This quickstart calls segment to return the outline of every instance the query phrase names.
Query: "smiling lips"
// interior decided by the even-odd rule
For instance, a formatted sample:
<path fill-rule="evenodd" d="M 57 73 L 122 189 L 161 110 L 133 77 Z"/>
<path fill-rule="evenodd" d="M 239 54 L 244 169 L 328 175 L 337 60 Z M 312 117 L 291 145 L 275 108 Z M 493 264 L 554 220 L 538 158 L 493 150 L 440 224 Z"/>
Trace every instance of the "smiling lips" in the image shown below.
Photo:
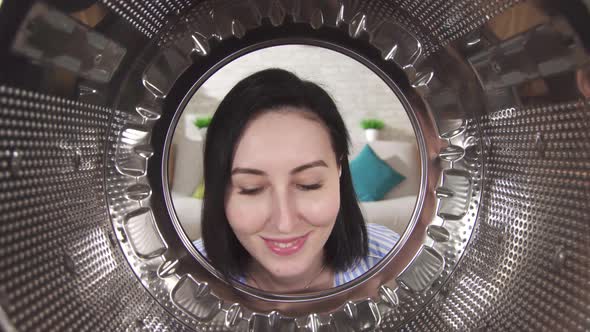
<path fill-rule="evenodd" d="M 263 238 L 264 241 L 268 248 L 274 253 L 281 256 L 288 256 L 296 253 L 302 248 L 306 241 L 310 233 L 300 237 L 285 239 L 273 239 Z"/>

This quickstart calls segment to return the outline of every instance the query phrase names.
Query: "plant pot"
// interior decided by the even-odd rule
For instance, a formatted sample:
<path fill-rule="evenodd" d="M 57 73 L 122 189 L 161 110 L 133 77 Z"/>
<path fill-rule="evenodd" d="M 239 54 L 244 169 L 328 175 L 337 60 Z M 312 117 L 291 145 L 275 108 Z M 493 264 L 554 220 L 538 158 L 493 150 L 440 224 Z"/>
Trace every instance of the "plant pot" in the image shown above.
<path fill-rule="evenodd" d="M 378 138 L 379 130 L 375 129 L 366 129 L 365 131 L 365 135 L 368 142 L 372 142 L 378 140 Z"/>
<path fill-rule="evenodd" d="M 199 132 L 202 138 L 202 141 L 204 141 L 206 137 L 207 131 L 208 128 L 206 127 L 202 128 L 199 128 Z"/>

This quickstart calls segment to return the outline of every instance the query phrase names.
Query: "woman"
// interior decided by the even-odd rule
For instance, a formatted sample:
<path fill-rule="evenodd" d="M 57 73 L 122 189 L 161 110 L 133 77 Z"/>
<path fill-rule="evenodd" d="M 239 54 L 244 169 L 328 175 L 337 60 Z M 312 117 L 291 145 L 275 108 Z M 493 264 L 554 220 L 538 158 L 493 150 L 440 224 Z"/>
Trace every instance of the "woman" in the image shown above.
<path fill-rule="evenodd" d="M 222 101 L 214 115 L 208 130 L 205 145 L 204 168 L 205 190 L 202 214 L 202 240 L 195 241 L 195 246 L 208 258 L 212 265 L 224 274 L 256 288 L 276 293 L 286 293 L 326 289 L 343 284 L 361 275 L 377 263 L 393 246 L 400 236 L 383 226 L 373 224 L 365 225 L 354 191 L 348 163 L 349 134 L 333 100 L 325 91 L 314 83 L 303 81 L 290 72 L 278 69 L 269 69 L 254 74 L 239 82 Z"/>

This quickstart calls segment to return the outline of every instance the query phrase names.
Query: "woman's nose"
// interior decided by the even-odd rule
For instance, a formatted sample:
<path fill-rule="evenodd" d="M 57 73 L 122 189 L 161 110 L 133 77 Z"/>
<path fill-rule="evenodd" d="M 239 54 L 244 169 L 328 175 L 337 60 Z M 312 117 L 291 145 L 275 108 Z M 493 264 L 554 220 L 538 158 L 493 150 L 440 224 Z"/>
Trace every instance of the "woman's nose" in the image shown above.
<path fill-rule="evenodd" d="M 275 193 L 275 198 L 273 201 L 273 215 L 272 219 L 277 229 L 280 233 L 290 233 L 294 231 L 296 227 L 298 220 L 296 209 L 294 202 L 287 193 Z"/>

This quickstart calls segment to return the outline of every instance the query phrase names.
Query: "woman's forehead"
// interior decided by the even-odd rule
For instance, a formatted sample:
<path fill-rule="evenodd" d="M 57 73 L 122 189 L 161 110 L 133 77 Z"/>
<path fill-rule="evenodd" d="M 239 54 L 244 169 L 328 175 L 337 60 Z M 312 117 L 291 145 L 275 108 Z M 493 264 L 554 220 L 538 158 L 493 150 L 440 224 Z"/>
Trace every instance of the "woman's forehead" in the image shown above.
<path fill-rule="evenodd" d="M 237 144 L 234 159 L 234 165 L 245 163 L 257 163 L 264 164 L 268 163 L 279 164 L 283 162 L 287 164 L 312 161 L 322 159 L 328 162 L 335 158 L 328 129 L 322 122 L 313 118 L 301 111 L 270 111 L 260 115 L 248 123 L 243 134 Z M 256 165 L 248 165 L 253 167 Z"/>

